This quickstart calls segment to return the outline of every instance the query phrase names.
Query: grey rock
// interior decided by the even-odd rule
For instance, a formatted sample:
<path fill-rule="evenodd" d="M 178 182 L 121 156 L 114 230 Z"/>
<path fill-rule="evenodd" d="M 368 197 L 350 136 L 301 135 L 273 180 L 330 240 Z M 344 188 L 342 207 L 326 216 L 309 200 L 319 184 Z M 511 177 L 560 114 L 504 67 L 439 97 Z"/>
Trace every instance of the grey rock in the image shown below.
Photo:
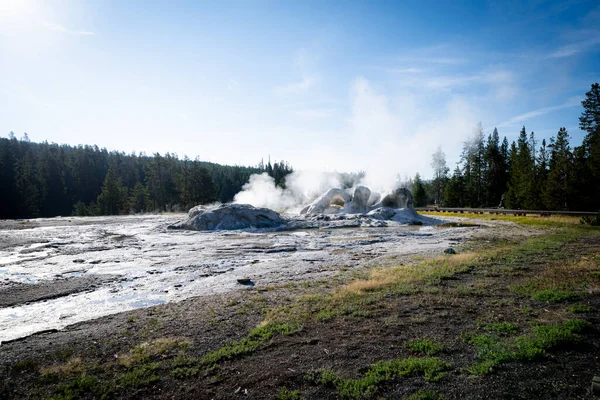
<path fill-rule="evenodd" d="M 402 208 L 413 208 L 413 200 L 411 192 L 405 188 L 397 188 L 389 193 L 385 195 L 383 199 L 378 203 L 372 206 L 374 208 L 385 207 L 397 209 Z"/>
<path fill-rule="evenodd" d="M 456 251 L 452 248 L 448 248 L 444 250 L 444 253 L 447 254 L 456 254 Z"/>
<path fill-rule="evenodd" d="M 347 207 L 350 213 L 359 214 L 365 213 L 367 211 L 368 203 L 369 199 L 371 195 L 371 190 L 364 186 L 357 186 L 354 191 L 351 202 Z"/>
<path fill-rule="evenodd" d="M 266 208 L 259 208 L 246 204 L 225 204 L 211 207 L 198 206 L 191 209 L 188 214 L 188 219 L 168 227 L 171 229 L 186 229 L 202 231 L 205 230 L 233 230 L 255 228 L 274 228 L 285 224 L 286 220 L 281 217 L 277 212 Z"/>
<path fill-rule="evenodd" d="M 365 215 L 378 220 L 390 220 L 396 215 L 397 211 L 392 208 L 386 207 L 380 207 L 370 211 Z"/>
<path fill-rule="evenodd" d="M 339 212 L 341 209 L 333 206 L 334 202 L 340 202 L 339 200 L 343 201 L 344 206 L 351 201 L 352 197 L 346 190 L 339 188 L 331 188 L 325 193 L 310 204 L 302 209 L 301 214 L 327 214 Z"/>

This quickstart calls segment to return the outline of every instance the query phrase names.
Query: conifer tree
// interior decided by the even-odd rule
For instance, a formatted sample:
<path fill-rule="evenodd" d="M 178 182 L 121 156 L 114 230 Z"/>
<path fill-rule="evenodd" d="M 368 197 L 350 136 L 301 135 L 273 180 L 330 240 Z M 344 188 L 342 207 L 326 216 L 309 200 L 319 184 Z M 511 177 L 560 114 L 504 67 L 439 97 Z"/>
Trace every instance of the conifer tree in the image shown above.
<path fill-rule="evenodd" d="M 448 207 L 462 207 L 465 203 L 465 184 L 463 175 L 459 166 L 457 166 L 453 174 L 445 188 L 444 199 L 444 205 Z"/>
<path fill-rule="evenodd" d="M 415 207 L 423 207 L 427 205 L 427 195 L 425 187 L 419 173 L 417 173 L 414 178 L 412 186 L 413 201 Z"/>
<path fill-rule="evenodd" d="M 563 127 L 558 132 L 556 139 L 551 138 L 549 146 L 551 150 L 549 164 L 549 172 L 543 192 L 544 201 L 548 209 L 553 210 L 569 210 L 570 186 L 573 170 L 573 158 L 569 144 L 569 136 L 567 130 Z"/>
<path fill-rule="evenodd" d="M 583 208 L 596 211 L 600 209 L 600 83 L 594 83 L 591 87 L 582 103 L 584 109 L 579 119 L 580 123 L 579 125 L 580 129 L 586 132 L 580 149 L 576 149 L 576 163 L 581 164 L 576 166 L 576 169 L 584 173 L 582 176 L 577 176 L 578 181 L 579 193 L 584 200 L 581 205 Z"/>
<path fill-rule="evenodd" d="M 97 199 L 98 209 L 98 213 L 102 215 L 119 215 L 127 212 L 128 202 L 127 189 L 122 184 L 121 179 L 116 172 L 114 167 L 111 166 L 104 180 L 101 192 Z"/>
<path fill-rule="evenodd" d="M 533 201 L 533 175 L 532 158 L 530 150 L 530 146 L 525 127 L 523 126 L 518 139 L 516 147 L 511 147 L 511 158 L 510 179 L 508 184 L 507 203 L 508 207 L 518 209 L 522 209 L 531 208 Z"/>

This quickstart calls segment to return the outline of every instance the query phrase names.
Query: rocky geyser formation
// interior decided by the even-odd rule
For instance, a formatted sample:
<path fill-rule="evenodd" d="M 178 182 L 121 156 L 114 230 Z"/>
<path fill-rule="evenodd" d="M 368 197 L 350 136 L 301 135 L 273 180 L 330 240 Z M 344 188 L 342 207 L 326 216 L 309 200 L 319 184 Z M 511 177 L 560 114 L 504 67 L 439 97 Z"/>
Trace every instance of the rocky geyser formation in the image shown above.
<path fill-rule="evenodd" d="M 231 230 L 257 228 L 275 228 L 287 222 L 276 212 L 267 208 L 259 208 L 246 204 L 223 204 L 218 206 L 197 206 L 189 210 L 188 217 L 186 220 L 168 227 L 174 229 L 208 230 Z"/>

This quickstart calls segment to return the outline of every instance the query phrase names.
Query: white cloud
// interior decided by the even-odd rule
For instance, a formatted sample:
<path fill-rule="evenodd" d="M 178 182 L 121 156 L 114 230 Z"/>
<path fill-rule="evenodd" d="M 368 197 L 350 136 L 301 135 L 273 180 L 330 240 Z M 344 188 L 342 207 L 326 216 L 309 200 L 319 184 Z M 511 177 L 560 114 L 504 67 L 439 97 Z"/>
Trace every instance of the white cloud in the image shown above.
<path fill-rule="evenodd" d="M 95 33 L 90 31 L 78 31 L 70 30 L 65 27 L 62 25 L 53 23 L 45 22 L 44 21 L 43 25 L 46 29 L 58 32 L 74 35 L 79 35 L 88 36 L 95 35 Z"/>
<path fill-rule="evenodd" d="M 555 106 L 546 107 L 535 110 L 522 114 L 516 116 L 496 126 L 503 127 L 514 126 L 517 124 L 535 117 L 549 113 L 549 112 L 581 105 L 582 97 L 572 97 L 563 104 Z"/>
<path fill-rule="evenodd" d="M 546 58 L 565 58 L 570 57 L 579 53 L 583 52 L 600 44 L 600 36 L 596 37 L 588 40 L 570 44 L 562 47 L 549 54 Z"/>

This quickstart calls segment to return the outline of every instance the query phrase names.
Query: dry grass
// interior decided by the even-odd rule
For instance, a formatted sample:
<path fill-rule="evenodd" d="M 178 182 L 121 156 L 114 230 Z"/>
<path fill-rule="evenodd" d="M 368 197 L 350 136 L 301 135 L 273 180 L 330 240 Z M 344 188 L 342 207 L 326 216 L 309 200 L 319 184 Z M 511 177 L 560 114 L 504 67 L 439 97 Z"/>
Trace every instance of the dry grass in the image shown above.
<path fill-rule="evenodd" d="M 175 349 L 185 349 L 189 347 L 190 343 L 189 339 L 181 337 L 164 337 L 145 342 L 133 348 L 127 353 L 117 356 L 119 364 L 128 368 L 135 364 L 143 363 L 149 361 L 151 358 L 159 356 L 166 356 L 167 353 Z"/>
<path fill-rule="evenodd" d="M 547 216 L 543 216 L 532 214 L 524 216 L 516 216 L 508 214 L 482 214 L 468 213 L 446 212 L 431 212 L 419 213 L 436 217 L 440 216 L 441 217 L 446 216 L 466 218 L 472 219 L 489 220 L 509 221 L 519 223 L 519 224 L 541 226 L 556 226 L 581 225 L 581 218 L 576 216 L 555 215 Z"/>
<path fill-rule="evenodd" d="M 57 375 L 71 375 L 83 373 L 85 369 L 85 366 L 80 357 L 72 357 L 64 363 L 51 365 L 52 366 L 42 367 L 39 372 L 44 376 Z"/>
<path fill-rule="evenodd" d="M 445 279 L 448 279 L 458 273 L 465 272 L 475 263 L 479 256 L 475 253 L 466 253 L 462 254 L 440 256 L 429 260 L 425 260 L 418 263 L 372 270 L 368 279 L 353 281 L 340 290 L 355 294 L 375 291 L 401 284 L 406 285 L 415 283 L 436 284 Z"/>
<path fill-rule="evenodd" d="M 574 260 L 563 260 L 553 263 L 542 272 L 532 278 L 525 279 L 519 284 L 514 286 L 513 290 L 520 292 L 534 293 L 545 290 L 557 290 L 596 293 L 600 291 L 600 277 L 595 278 L 593 273 L 600 270 L 600 263 L 596 257 L 582 256 Z"/>

